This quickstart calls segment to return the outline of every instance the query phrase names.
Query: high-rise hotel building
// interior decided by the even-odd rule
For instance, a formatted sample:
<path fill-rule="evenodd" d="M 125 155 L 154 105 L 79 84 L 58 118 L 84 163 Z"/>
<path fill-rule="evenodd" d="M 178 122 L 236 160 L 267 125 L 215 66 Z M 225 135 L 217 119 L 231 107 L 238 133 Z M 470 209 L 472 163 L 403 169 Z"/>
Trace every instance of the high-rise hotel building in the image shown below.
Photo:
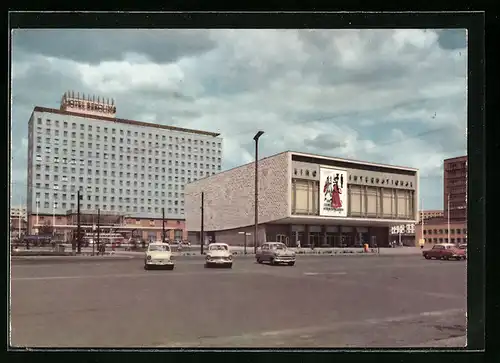
<path fill-rule="evenodd" d="M 66 215 L 77 210 L 77 189 L 82 193 L 81 207 L 82 213 L 100 210 L 102 214 L 114 213 L 136 219 L 162 219 L 162 207 L 167 219 L 184 220 L 184 185 L 193 181 L 220 172 L 222 162 L 222 138 L 216 133 L 117 118 L 115 102 L 68 92 L 62 96 L 60 109 L 55 109 L 35 106 L 29 122 L 27 213 L 30 217 Z M 31 229 L 34 219 L 30 218 Z"/>

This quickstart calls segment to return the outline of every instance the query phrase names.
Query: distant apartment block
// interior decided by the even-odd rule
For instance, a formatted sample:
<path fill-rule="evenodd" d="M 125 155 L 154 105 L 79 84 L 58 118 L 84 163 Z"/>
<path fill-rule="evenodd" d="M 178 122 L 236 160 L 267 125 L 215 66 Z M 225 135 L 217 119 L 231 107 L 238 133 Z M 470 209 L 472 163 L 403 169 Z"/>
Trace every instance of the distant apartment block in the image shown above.
<path fill-rule="evenodd" d="M 12 206 L 10 210 L 10 217 L 13 218 L 26 218 L 26 207 L 20 206 Z"/>
<path fill-rule="evenodd" d="M 426 220 L 436 218 L 443 218 L 444 216 L 444 211 L 442 210 L 423 210 L 425 211 L 420 211 L 419 218 L 419 220 L 422 219 Z"/>
<path fill-rule="evenodd" d="M 467 164 L 468 160 L 467 155 L 444 160 L 444 212 L 446 219 L 449 213 L 450 219 L 454 221 L 463 221 L 467 219 L 467 188 L 468 168 Z M 449 207 L 450 210 L 448 212 L 448 197 L 450 198 Z"/>

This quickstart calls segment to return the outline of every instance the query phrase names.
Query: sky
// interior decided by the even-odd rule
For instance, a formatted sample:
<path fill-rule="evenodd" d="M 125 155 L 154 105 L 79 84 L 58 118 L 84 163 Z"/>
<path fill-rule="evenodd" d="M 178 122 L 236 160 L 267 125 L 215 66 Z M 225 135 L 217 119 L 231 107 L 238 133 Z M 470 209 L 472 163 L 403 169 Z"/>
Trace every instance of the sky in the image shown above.
<path fill-rule="evenodd" d="M 217 132 L 224 138 L 223 171 L 254 160 L 254 134 L 259 130 L 266 131 L 259 143 L 259 152 L 262 157 L 289 150 L 418 168 L 421 176 L 421 194 L 425 209 L 443 209 L 443 159 L 466 154 L 467 102 L 467 37 L 465 29 L 293 30 L 252 29 L 154 30 L 85 30 L 73 29 L 29 30 L 19 29 L 12 32 L 12 205 L 26 204 L 28 120 L 35 106 L 58 108 L 62 94 L 67 90 L 113 98 L 117 107 L 117 117 Z"/>

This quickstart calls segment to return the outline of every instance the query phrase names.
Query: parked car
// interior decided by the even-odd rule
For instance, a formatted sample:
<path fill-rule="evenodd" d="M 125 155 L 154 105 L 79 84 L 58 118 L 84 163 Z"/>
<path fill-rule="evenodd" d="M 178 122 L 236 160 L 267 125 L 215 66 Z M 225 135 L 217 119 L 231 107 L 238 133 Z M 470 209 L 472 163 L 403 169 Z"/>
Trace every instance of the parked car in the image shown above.
<path fill-rule="evenodd" d="M 459 249 L 464 250 L 465 255 L 467 258 L 467 243 L 463 244 L 459 244 L 458 247 Z"/>
<path fill-rule="evenodd" d="M 174 270 L 174 262 L 172 258 L 172 254 L 170 246 L 168 244 L 160 242 L 153 242 L 149 243 L 147 251 L 145 252 L 144 269 L 148 270 L 152 268 L 164 268 L 170 270 Z"/>
<path fill-rule="evenodd" d="M 221 266 L 229 268 L 232 268 L 233 258 L 232 254 L 228 245 L 224 243 L 213 243 L 208 246 L 208 250 L 206 255 L 205 264 L 205 268 L 216 266 Z"/>
<path fill-rule="evenodd" d="M 295 252 L 287 248 L 286 244 L 279 242 L 265 242 L 257 252 L 256 257 L 256 261 L 259 263 L 268 262 L 273 265 L 282 264 L 286 264 L 290 266 L 294 265 L 296 261 L 296 256 Z"/>
<path fill-rule="evenodd" d="M 448 260 L 452 259 L 459 260 L 466 260 L 466 255 L 465 250 L 459 249 L 456 245 L 452 244 L 435 244 L 432 249 L 426 250 L 422 252 L 424 258 L 429 259 L 433 259 L 431 258 L 437 259 Z"/>

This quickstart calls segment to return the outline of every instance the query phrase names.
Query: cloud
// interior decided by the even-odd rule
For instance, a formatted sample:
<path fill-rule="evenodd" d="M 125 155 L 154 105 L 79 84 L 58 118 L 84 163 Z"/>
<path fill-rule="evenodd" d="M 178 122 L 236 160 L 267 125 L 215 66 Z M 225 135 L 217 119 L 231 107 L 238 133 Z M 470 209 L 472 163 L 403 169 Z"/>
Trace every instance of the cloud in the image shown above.
<path fill-rule="evenodd" d="M 467 29 L 443 29 L 437 31 L 438 37 L 438 41 L 441 48 L 454 50 L 455 49 L 466 49 L 467 45 Z"/>
<path fill-rule="evenodd" d="M 212 49 L 213 43 L 208 36 L 208 31 L 184 30 L 135 29 L 129 30 L 67 29 L 63 30 L 49 29 L 26 30 L 19 29 L 13 31 L 13 39 L 17 51 L 57 58 L 74 60 L 82 63 L 99 64 L 104 61 L 121 60 L 131 54 L 140 55 L 154 62 L 163 63 L 174 62 L 183 57 L 196 55 Z"/>
<path fill-rule="evenodd" d="M 254 150 L 253 134 L 260 129 L 265 131 L 260 143 L 260 155 L 266 156 L 288 149 L 383 163 L 391 163 L 419 168 L 423 177 L 422 190 L 428 208 L 442 208 L 438 192 L 442 186 L 442 159 L 466 153 L 466 80 L 467 69 L 466 34 L 464 30 L 401 29 L 367 30 L 233 30 L 17 30 L 13 37 L 13 117 L 12 121 L 13 149 L 19 148 L 20 140 L 27 137 L 27 122 L 34 105 L 58 108 L 61 95 L 67 90 L 96 94 L 115 99 L 119 117 L 219 132 L 224 136 L 224 170 L 253 160 Z M 22 169 L 14 169 L 16 181 L 25 179 L 26 151 L 14 152 L 15 165 L 23 165 Z M 15 193 L 25 193 L 25 187 L 15 186 Z"/>

